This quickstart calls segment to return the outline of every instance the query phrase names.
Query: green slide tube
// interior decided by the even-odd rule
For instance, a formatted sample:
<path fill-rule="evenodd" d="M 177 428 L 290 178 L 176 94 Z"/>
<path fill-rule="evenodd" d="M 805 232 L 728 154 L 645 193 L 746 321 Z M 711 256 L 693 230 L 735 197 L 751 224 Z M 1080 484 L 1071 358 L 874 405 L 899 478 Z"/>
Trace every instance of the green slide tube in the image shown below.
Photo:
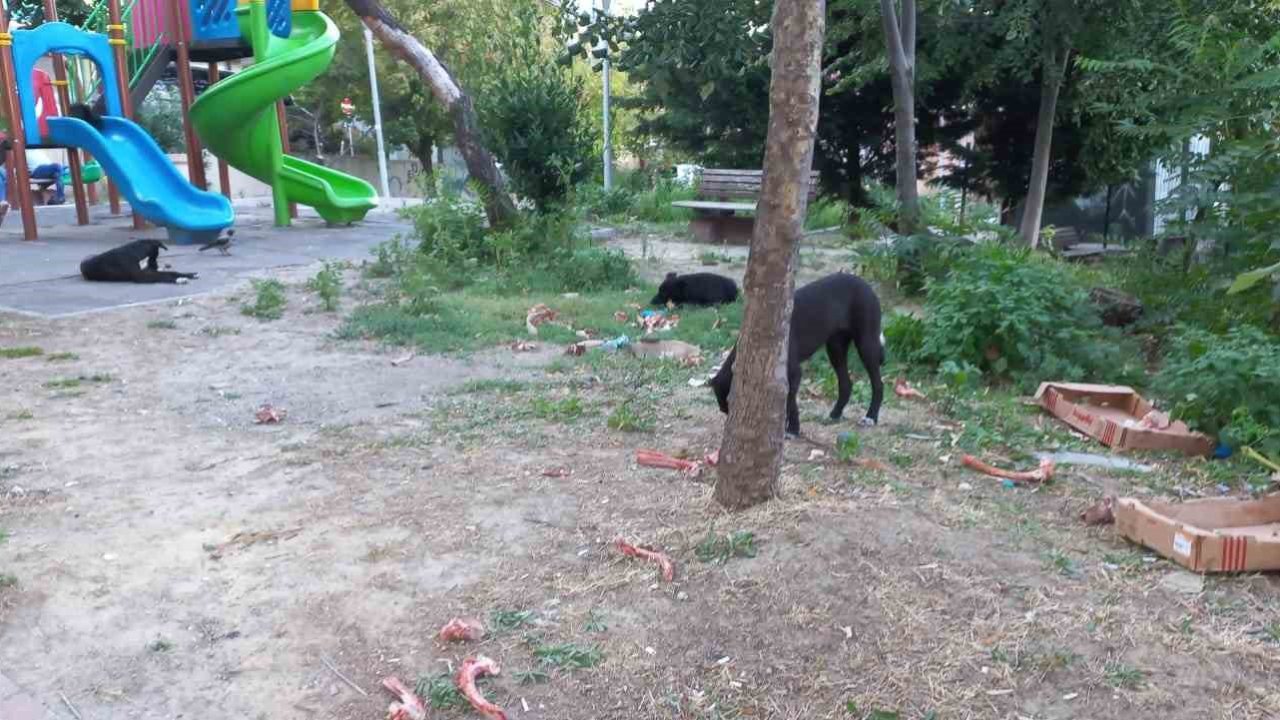
<path fill-rule="evenodd" d="M 256 0 L 237 9 L 242 34 L 253 42 L 255 64 L 208 88 L 194 103 L 190 112 L 191 120 L 204 145 L 230 165 L 272 187 L 277 226 L 289 224 L 287 204 L 293 202 L 313 207 L 326 222 L 345 225 L 362 219 L 369 210 L 377 206 L 377 193 L 368 181 L 282 153 L 276 102 L 321 75 L 332 62 L 340 34 L 335 24 L 319 11 L 293 11 L 291 37 L 279 38 L 267 32 L 264 1 Z"/>

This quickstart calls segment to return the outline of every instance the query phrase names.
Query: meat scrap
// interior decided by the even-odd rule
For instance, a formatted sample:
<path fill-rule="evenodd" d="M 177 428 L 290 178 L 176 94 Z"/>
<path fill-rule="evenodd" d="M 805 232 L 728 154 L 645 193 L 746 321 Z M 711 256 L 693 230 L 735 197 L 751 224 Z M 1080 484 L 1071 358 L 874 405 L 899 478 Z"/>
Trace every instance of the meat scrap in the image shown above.
<path fill-rule="evenodd" d="M 961 460 L 962 464 L 975 470 L 991 476 L 1010 480 L 1016 483 L 1038 483 L 1047 481 L 1052 477 L 1055 467 L 1053 461 L 1047 458 L 1041 460 L 1038 470 L 1028 471 L 1010 471 L 992 466 L 970 455 L 964 455 Z"/>
<path fill-rule="evenodd" d="M 701 463 L 693 461 L 679 459 L 654 450 L 640 449 L 636 451 L 636 462 L 642 466 L 681 471 L 695 478 L 701 472 Z"/>
<path fill-rule="evenodd" d="M 392 702 L 388 708 L 387 720 L 426 720 L 427 714 L 425 703 L 411 689 L 406 686 L 395 676 L 389 676 L 382 681 L 383 687 L 398 697 L 398 702 Z"/>
<path fill-rule="evenodd" d="M 442 628 L 438 635 L 439 639 L 443 642 L 480 641 L 485 636 L 486 630 L 483 624 L 475 618 L 453 618 Z"/>
<path fill-rule="evenodd" d="M 264 404 L 255 412 L 255 422 L 258 424 L 275 424 L 283 421 L 287 415 L 287 411 L 275 408 L 269 404 Z"/>
<path fill-rule="evenodd" d="M 555 467 L 551 468 L 547 468 L 541 471 L 541 476 L 551 478 L 564 478 L 569 477 L 572 473 L 571 469 L 564 467 Z"/>
<path fill-rule="evenodd" d="M 538 335 L 537 326 L 556 320 L 557 312 L 545 305 L 540 303 L 530 308 L 527 313 L 526 318 L 526 326 L 530 335 Z"/>
<path fill-rule="evenodd" d="M 500 669 L 497 663 L 491 659 L 484 656 L 478 656 L 464 660 L 455 678 L 455 682 L 458 688 L 478 713 L 492 720 L 507 720 L 507 715 L 500 707 L 490 702 L 481 695 L 476 685 L 476 678 L 483 676 L 500 674 Z"/>
<path fill-rule="evenodd" d="M 718 449 L 705 454 L 704 461 L 706 465 L 713 467 L 717 466 L 719 462 L 719 451 Z"/>
<path fill-rule="evenodd" d="M 912 399 L 927 400 L 927 396 L 910 385 L 904 377 L 898 377 L 895 382 L 894 387 L 894 393 L 898 396 L 903 398 Z"/>
<path fill-rule="evenodd" d="M 613 543 L 615 548 L 622 554 L 626 556 L 649 560 L 658 564 L 664 581 L 670 583 L 674 578 L 674 563 L 666 554 L 650 549 L 630 544 L 624 538 L 618 537 Z"/>
<path fill-rule="evenodd" d="M 1138 427 L 1142 429 L 1147 429 L 1164 430 L 1169 428 L 1171 424 L 1171 420 L 1168 414 L 1157 410 L 1151 410 L 1143 416 L 1138 423 Z"/>
<path fill-rule="evenodd" d="M 510 345 L 510 349 L 514 352 L 529 352 L 537 349 L 537 345 L 533 343 L 521 340 L 517 340 Z"/>

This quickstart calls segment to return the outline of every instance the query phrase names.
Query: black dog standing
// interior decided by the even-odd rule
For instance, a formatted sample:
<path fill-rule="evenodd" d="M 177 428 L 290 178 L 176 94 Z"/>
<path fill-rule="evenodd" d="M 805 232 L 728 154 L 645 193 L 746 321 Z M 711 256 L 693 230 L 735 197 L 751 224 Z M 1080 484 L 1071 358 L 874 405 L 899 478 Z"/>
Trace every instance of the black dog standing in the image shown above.
<path fill-rule="evenodd" d="M 158 256 L 161 249 L 169 249 L 163 242 L 156 240 L 136 240 L 87 259 L 80 264 L 80 270 L 83 277 L 88 281 L 150 283 L 177 283 L 181 280 L 197 278 L 197 273 L 186 273 L 158 270 Z M 146 264 L 145 269 L 141 264 L 145 260 Z"/>
<path fill-rule="evenodd" d="M 795 294 L 790 330 L 787 362 L 788 384 L 786 433 L 798 436 L 800 427 L 797 397 L 802 375 L 801 365 L 824 345 L 838 380 L 838 398 L 830 414 L 831 419 L 839 420 L 850 397 L 852 385 L 848 370 L 848 354 L 850 343 L 856 348 L 872 386 L 872 399 L 861 425 L 876 425 L 883 398 L 881 368 L 885 360 L 884 341 L 881 332 L 881 305 L 873 289 L 863 280 L 850 274 L 835 273 L 802 287 Z M 710 383 L 721 411 L 728 414 L 736 346 Z"/>
<path fill-rule="evenodd" d="M 687 304 L 691 305 L 708 306 L 733 303 L 737 300 L 739 292 L 736 284 L 732 279 L 711 273 L 695 273 L 682 275 L 672 272 L 667 274 L 650 303 L 652 305 L 665 305 L 669 302 L 679 305 Z"/>

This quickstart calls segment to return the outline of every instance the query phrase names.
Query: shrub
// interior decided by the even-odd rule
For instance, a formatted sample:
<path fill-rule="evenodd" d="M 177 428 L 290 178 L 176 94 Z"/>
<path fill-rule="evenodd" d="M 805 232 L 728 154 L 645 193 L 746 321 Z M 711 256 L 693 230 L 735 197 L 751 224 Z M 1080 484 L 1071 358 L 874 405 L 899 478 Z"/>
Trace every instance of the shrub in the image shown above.
<path fill-rule="evenodd" d="M 666 179 L 657 181 L 651 189 L 635 195 L 631 211 L 638 220 L 656 223 L 669 223 L 686 222 L 692 218 L 692 212 L 688 209 L 671 206 L 671 202 L 693 200 L 697 194 L 692 187 Z"/>
<path fill-rule="evenodd" d="M 596 219 L 613 218 L 628 215 L 636 199 L 634 192 L 627 187 L 616 187 L 611 190 L 606 190 L 600 185 L 590 183 L 581 185 L 575 190 L 574 205 L 589 218 Z"/>
<path fill-rule="evenodd" d="M 319 296 L 323 309 L 327 312 L 337 311 L 339 298 L 342 290 L 342 267 L 335 263 L 325 262 L 323 269 L 307 281 L 307 288 Z"/>
<path fill-rule="evenodd" d="M 884 326 L 883 330 L 886 343 L 887 364 L 909 361 L 914 358 L 920 353 L 924 343 L 926 328 L 925 322 L 915 316 L 905 313 L 895 313 Z"/>
<path fill-rule="evenodd" d="M 531 200 L 541 212 L 562 204 L 570 189 L 587 178 L 593 169 L 594 141 L 587 113 L 583 112 L 584 90 L 582 79 L 573 77 L 552 63 L 535 61 L 524 65 L 516 65 L 497 75 L 484 92 L 484 101 L 481 105 L 481 123 L 487 144 L 502 161 L 513 188 L 518 194 Z"/>
<path fill-rule="evenodd" d="M 851 216 L 852 210 L 848 202 L 836 198 L 824 197 L 818 197 L 809 205 L 804 226 L 806 230 L 818 230 L 845 226 Z"/>
<path fill-rule="evenodd" d="M 929 281 L 926 308 L 927 320 L 919 359 L 936 364 L 950 361 L 958 365 L 971 364 L 987 374 L 1014 379 L 1031 388 L 1041 379 L 1078 380 L 1110 378 L 1126 374 L 1125 360 L 1135 354 L 1123 352 L 1124 340 L 1112 329 L 1103 327 L 1084 289 L 1058 265 L 1034 257 L 1026 250 L 1013 250 L 998 246 L 984 246 L 960 257 L 942 282 Z"/>
<path fill-rule="evenodd" d="M 424 255 L 450 265 L 460 264 L 466 261 L 490 262 L 494 259 L 490 245 L 486 241 L 486 219 L 482 208 L 465 200 L 458 195 L 446 193 L 403 212 L 413 222 L 414 233 L 419 242 L 419 250 Z"/>
<path fill-rule="evenodd" d="M 1225 430 L 1228 438 L 1244 444 L 1268 435 L 1267 429 L 1280 428 L 1280 341 L 1252 325 L 1238 325 L 1220 336 L 1195 327 L 1182 327 L 1170 342 L 1162 367 L 1155 377 L 1155 386 L 1161 396 L 1172 404 L 1174 415 L 1196 428 L 1213 434 Z"/>

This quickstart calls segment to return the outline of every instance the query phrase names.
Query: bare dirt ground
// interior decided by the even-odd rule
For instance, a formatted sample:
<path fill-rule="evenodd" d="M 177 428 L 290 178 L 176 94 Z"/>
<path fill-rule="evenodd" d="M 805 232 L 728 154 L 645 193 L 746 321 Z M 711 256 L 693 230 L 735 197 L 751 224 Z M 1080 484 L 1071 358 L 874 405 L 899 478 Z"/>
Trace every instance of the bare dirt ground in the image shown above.
<path fill-rule="evenodd" d="M 63 692 L 86 718 L 377 718 L 390 699 L 377 685 L 386 674 L 430 682 L 476 651 L 500 661 L 504 672 L 484 687 L 515 718 L 1260 718 L 1280 716 L 1280 580 L 1258 575 L 1201 580 L 1075 518 L 1104 490 L 1152 492 L 1134 475 L 1071 472 L 1042 490 L 1010 489 L 957 467 L 949 439 L 959 426 L 930 404 L 906 404 L 889 395 L 881 426 L 861 432 L 863 455 L 884 461 L 884 471 L 860 469 L 812 452 L 854 424 L 820 425 L 829 401 L 806 394 L 802 408 L 808 441 L 789 442 L 782 499 L 745 513 L 725 514 L 710 501 L 710 481 L 634 465 L 638 446 L 698 456 L 717 445 L 722 418 L 706 391 L 687 384 L 707 371 L 612 358 L 563 359 L 554 347 L 523 355 L 501 347 L 463 357 L 420 356 L 394 367 L 405 350 L 331 339 L 340 317 L 315 311 L 301 269 L 278 275 L 292 286 L 284 319 L 268 323 L 240 315 L 238 299 L 227 294 L 59 320 L 0 317 L 0 347 L 39 346 L 45 355 L 0 362 L 0 572 L 0 670 L 58 713 Z M 700 266 L 704 248 L 626 235 L 613 242 L 641 260 L 647 275 Z M 661 584 L 651 565 L 617 557 L 607 543 L 619 534 L 666 549 L 678 564 L 674 584 Z M 442 646 L 432 636 L 455 614 L 483 617 L 495 631 L 478 646 Z M 629 398 L 642 404 L 650 432 L 611 431 L 606 423 Z M 750 532 L 756 552 L 717 552 L 706 537 Z M 436 682 L 434 718 L 474 717 Z M 289 410 L 283 424 L 254 425 L 254 410 L 264 402 Z M 836 269 L 840 258 L 815 255 L 803 264 L 810 276 Z M 1160 460 L 1163 477 L 1200 472 L 1196 464 Z M 864 382 L 848 414 L 854 418 L 866 399 Z M 1049 432 L 1048 422 L 1030 411 L 1024 420 Z M 719 269 L 741 276 L 732 258 Z"/>

